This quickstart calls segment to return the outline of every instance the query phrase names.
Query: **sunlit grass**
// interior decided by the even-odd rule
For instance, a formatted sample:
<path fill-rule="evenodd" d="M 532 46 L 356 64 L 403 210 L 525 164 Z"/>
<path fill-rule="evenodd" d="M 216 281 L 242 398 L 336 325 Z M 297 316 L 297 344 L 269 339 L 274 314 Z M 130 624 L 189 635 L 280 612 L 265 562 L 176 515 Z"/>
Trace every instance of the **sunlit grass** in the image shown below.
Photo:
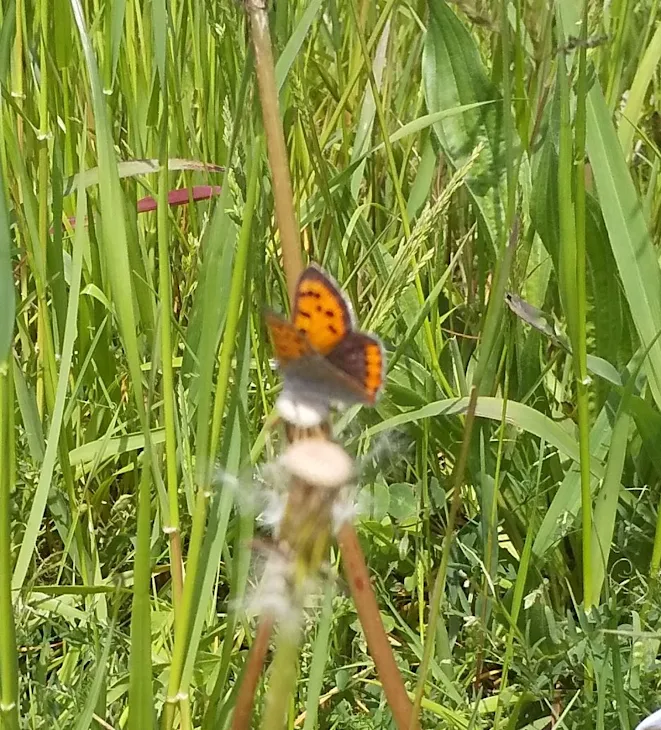
<path fill-rule="evenodd" d="M 256 626 L 234 609 L 250 589 L 253 516 L 240 508 L 237 490 L 284 447 L 271 410 L 280 388 L 262 318 L 264 306 L 286 311 L 298 254 L 323 264 L 345 287 L 360 322 L 382 337 L 391 363 L 386 390 L 375 409 L 350 410 L 337 421 L 338 439 L 358 462 L 361 512 L 356 527 L 401 676 L 411 697 L 419 686 L 423 727 L 542 728 L 562 715 L 565 727 L 632 728 L 658 701 L 658 572 L 660 564 L 661 280 L 656 243 L 659 219 L 656 71 L 661 46 L 657 0 L 610 4 L 607 18 L 591 6 L 582 40 L 580 3 L 560 0 L 552 11 L 539 2 L 276 2 L 269 15 L 276 74 L 260 81 L 279 102 L 285 146 L 275 156 L 264 134 L 264 105 L 259 99 L 252 35 L 241 3 L 26 3 L 20 0 L 1 9 L 0 78 L 2 85 L 0 236 L 0 721 L 6 728 L 87 727 L 228 727 Z M 326 595 L 306 607 L 295 674 L 289 727 L 388 728 L 393 720 L 368 649 L 334 547 Z M 509 290 L 534 307 L 516 316 L 503 303 Z M 267 672 L 255 706 L 261 723 L 271 682 Z M 278 181 L 277 169 L 290 172 L 292 197 Z M 172 190 L 195 189 L 183 206 Z M 472 396 L 476 421 L 465 414 Z"/>

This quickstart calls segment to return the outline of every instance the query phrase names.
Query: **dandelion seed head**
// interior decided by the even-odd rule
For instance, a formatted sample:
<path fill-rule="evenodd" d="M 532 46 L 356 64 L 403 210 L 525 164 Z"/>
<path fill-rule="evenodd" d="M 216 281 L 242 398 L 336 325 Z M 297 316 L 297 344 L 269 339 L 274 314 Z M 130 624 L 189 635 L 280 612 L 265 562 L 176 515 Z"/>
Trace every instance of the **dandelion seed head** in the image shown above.
<path fill-rule="evenodd" d="M 237 476 L 226 471 L 219 466 L 215 466 L 211 482 L 213 489 L 205 496 L 211 496 L 223 490 L 228 489 L 232 492 L 239 511 L 244 514 L 256 514 L 262 509 L 262 494 L 263 488 L 260 482 L 259 474 L 251 471 L 244 472 Z"/>
<path fill-rule="evenodd" d="M 311 438 L 291 443 L 280 458 L 280 462 L 290 475 L 312 485 L 330 489 L 336 489 L 346 484 L 352 480 L 354 473 L 354 464 L 350 456 L 337 444 L 323 439 Z"/>

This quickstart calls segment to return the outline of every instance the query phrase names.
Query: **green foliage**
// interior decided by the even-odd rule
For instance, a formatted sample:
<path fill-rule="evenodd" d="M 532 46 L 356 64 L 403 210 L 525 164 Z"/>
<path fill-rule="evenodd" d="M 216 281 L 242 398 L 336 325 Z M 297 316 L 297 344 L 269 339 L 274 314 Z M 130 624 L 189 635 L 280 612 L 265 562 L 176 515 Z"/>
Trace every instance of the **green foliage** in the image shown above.
<path fill-rule="evenodd" d="M 375 410 L 350 410 L 337 419 L 337 437 L 360 463 L 358 529 L 398 664 L 411 693 L 426 641 L 433 581 L 438 569 L 469 390 L 479 372 L 478 427 L 471 449 L 423 704 L 423 728 L 632 728 L 658 702 L 661 628 L 658 575 L 661 562 L 661 304 L 658 109 L 659 3 L 655 0 L 614 3 L 588 19 L 585 83 L 585 294 L 576 288 L 567 235 L 581 190 L 576 183 L 580 4 L 536 2 L 377 2 L 295 0 L 275 3 L 271 16 L 282 116 L 302 237 L 310 258 L 326 266 L 346 288 L 360 322 L 382 336 L 390 361 L 387 387 Z M 184 728 L 227 728 L 254 627 L 240 612 L 252 587 L 253 473 L 275 457 L 283 441 L 267 423 L 279 388 L 262 319 L 263 307 L 287 308 L 272 190 L 244 11 L 240 3 L 5 2 L 0 15 L 0 723 L 6 728 L 147 728 L 169 719 Z M 383 730 L 394 727 L 352 603 L 339 576 L 307 613 L 291 727 Z M 170 189 L 222 184 L 220 196 L 167 208 Z M 589 383 L 578 388 L 574 357 L 583 345 L 570 328 L 584 306 Z M 580 465 L 594 513 L 589 538 L 582 535 Z M 180 536 L 188 579 L 182 595 L 175 587 L 176 535 Z M 519 317 L 497 299 L 507 277 L 507 289 L 530 305 Z M 589 431 L 578 435 L 576 404 L 589 398 Z M 504 254 L 517 208 L 520 234 L 511 262 Z M 160 210 L 137 215 L 137 200 L 157 196 Z M 585 585 L 593 591 L 594 609 L 585 610 Z"/>

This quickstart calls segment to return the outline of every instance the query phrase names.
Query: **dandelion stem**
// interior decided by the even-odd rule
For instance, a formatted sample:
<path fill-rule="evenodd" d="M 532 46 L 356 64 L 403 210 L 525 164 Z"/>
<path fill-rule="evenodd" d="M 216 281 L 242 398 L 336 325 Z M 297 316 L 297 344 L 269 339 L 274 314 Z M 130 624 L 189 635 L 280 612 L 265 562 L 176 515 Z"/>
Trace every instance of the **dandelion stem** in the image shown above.
<path fill-rule="evenodd" d="M 354 527 L 349 523 L 345 523 L 338 533 L 338 543 L 342 552 L 342 561 L 370 654 L 374 662 L 388 702 L 399 730 L 417 729 L 417 723 L 412 714 L 412 706 L 393 655 L 381 618 L 377 602 L 370 583 L 369 574 L 362 550 Z"/>
<path fill-rule="evenodd" d="M 249 730 L 255 694 L 266 656 L 273 627 L 273 619 L 267 618 L 261 621 L 257 629 L 256 635 L 245 666 L 234 710 L 231 730 Z"/>

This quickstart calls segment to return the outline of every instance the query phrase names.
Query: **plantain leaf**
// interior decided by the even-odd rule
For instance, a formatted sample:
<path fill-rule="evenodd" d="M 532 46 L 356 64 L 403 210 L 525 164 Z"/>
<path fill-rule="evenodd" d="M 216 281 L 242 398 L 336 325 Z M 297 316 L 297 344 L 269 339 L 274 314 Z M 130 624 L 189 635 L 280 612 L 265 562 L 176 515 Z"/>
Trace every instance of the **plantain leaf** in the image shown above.
<path fill-rule="evenodd" d="M 507 154 L 503 126 L 503 99 L 485 71 L 473 38 L 445 2 L 429 2 L 430 17 L 424 49 L 422 71 L 425 97 L 429 113 L 435 113 L 467 104 L 480 103 L 485 105 L 454 117 L 447 117 L 434 123 L 433 128 L 444 154 L 455 169 L 465 166 L 477 147 L 482 148 L 465 179 L 466 186 L 474 200 L 492 241 L 501 241 L 505 221 Z M 516 158 L 520 151 L 519 139 L 515 138 L 512 153 Z"/>

